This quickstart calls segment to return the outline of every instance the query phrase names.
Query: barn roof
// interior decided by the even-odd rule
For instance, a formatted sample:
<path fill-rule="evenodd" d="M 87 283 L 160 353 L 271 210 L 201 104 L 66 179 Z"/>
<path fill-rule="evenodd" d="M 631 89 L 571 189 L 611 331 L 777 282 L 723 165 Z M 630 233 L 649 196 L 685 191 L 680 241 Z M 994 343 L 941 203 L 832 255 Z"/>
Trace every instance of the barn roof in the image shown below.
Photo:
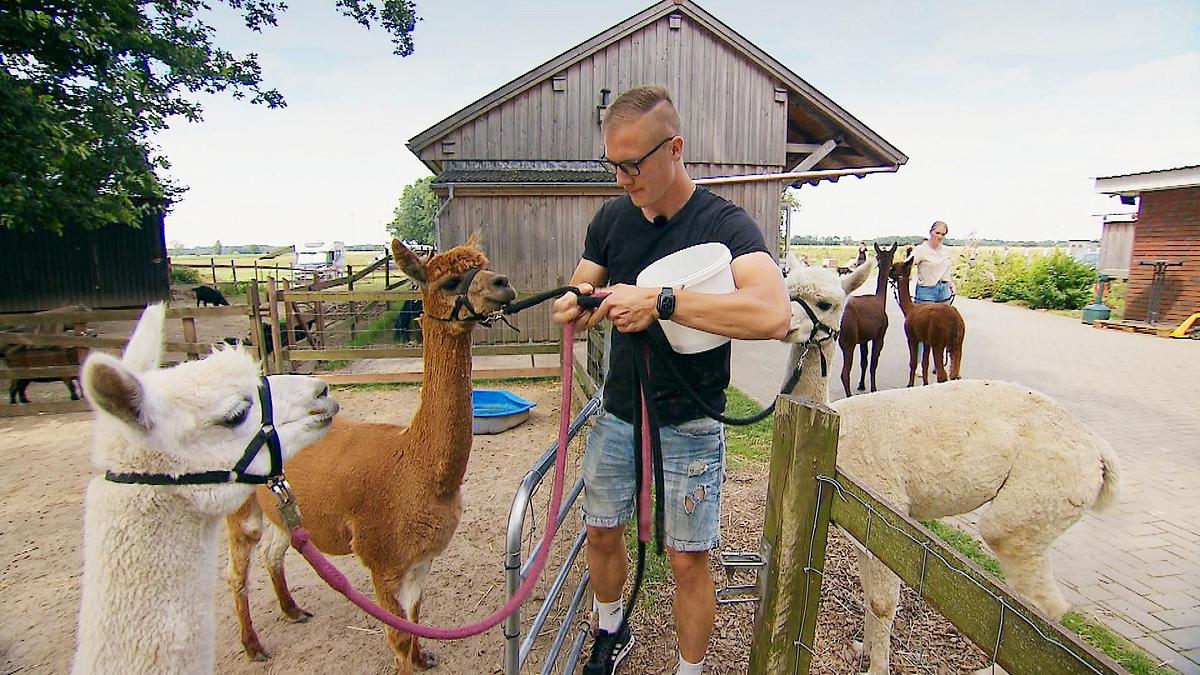
<path fill-rule="evenodd" d="M 604 31 L 529 71 L 461 109 L 410 139 L 408 146 L 419 158 L 424 149 L 444 136 L 577 63 L 670 14 L 681 13 L 720 38 L 738 52 L 777 79 L 789 92 L 788 118 L 789 140 L 800 138 L 804 144 L 818 145 L 831 139 L 854 150 L 858 158 L 827 168 L 857 168 L 865 166 L 898 166 L 907 162 L 908 157 L 852 115 L 771 56 L 690 0 L 662 0 L 643 11 Z M 788 148 L 788 166 L 803 158 L 813 147 Z M 441 171 L 440 162 L 425 161 L 435 173 Z"/>
<path fill-rule="evenodd" d="M 1098 193 L 1131 197 L 1143 192 L 1174 189 L 1200 186 L 1200 164 L 1174 168 L 1096 178 L 1095 189 Z"/>
<path fill-rule="evenodd" d="M 517 160 L 502 161 L 486 160 L 447 160 L 442 162 L 444 170 L 433 180 L 432 185 L 477 183 L 482 184 L 537 184 L 582 183 L 613 184 L 613 175 L 603 168 L 599 161 L 551 161 Z"/>

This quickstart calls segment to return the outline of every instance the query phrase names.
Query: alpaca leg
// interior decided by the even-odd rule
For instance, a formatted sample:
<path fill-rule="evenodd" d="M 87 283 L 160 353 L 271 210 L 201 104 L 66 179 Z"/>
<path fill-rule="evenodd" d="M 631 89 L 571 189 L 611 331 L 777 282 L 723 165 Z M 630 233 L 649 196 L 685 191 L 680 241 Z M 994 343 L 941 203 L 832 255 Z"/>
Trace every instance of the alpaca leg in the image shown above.
<path fill-rule="evenodd" d="M 290 547 L 290 537 L 288 533 L 272 523 L 267 529 L 267 540 L 262 550 L 262 560 L 269 573 L 276 596 L 281 610 L 289 621 L 300 623 L 307 622 L 313 615 L 299 607 L 290 592 L 286 579 L 284 568 L 284 561 L 286 554 Z"/>
<path fill-rule="evenodd" d="M 864 593 L 865 616 L 864 635 L 864 651 L 868 655 L 870 662 L 867 672 L 871 675 L 885 675 L 889 674 L 890 648 L 890 636 L 900 597 L 900 579 L 881 562 L 862 551 L 858 553 L 860 577 Z"/>
<path fill-rule="evenodd" d="M 857 388 L 858 391 L 864 391 L 868 365 L 868 342 L 863 342 L 859 344 L 860 359 L 861 365 L 860 381 Z"/>
<path fill-rule="evenodd" d="M 947 381 L 947 375 L 945 367 L 946 347 L 942 344 L 938 344 L 934 349 L 935 366 L 937 382 L 941 383 Z"/>
<path fill-rule="evenodd" d="M 1019 505 L 1002 490 L 984 515 L 980 518 L 980 532 L 985 541 L 996 554 L 1007 581 L 1020 595 L 1056 621 L 1071 608 L 1063 596 L 1050 570 L 1048 549 L 1055 539 L 1081 517 L 1083 510 L 1071 513 L 1042 512 L 1033 517 L 1028 507 L 1029 494 L 1024 492 Z"/>
<path fill-rule="evenodd" d="M 922 358 L 922 375 L 923 385 L 927 385 L 930 383 L 929 376 L 930 354 L 931 349 L 928 344 L 922 343 L 923 348 L 921 356 Z"/>
<path fill-rule="evenodd" d="M 227 582 L 234 599 L 236 612 L 240 627 L 240 639 L 246 656 L 255 661 L 266 661 L 270 656 L 261 642 L 253 626 L 249 606 L 247 586 L 251 554 L 261 538 L 262 528 L 262 513 L 255 499 L 252 495 L 240 509 L 226 518 L 228 555 Z"/>
<path fill-rule="evenodd" d="M 850 381 L 854 358 L 854 349 L 853 344 L 842 348 L 843 361 L 840 379 L 843 387 L 846 398 L 851 396 Z"/>
<path fill-rule="evenodd" d="M 414 675 L 415 640 L 413 635 L 387 626 L 384 631 L 387 642 L 394 655 L 394 662 L 397 675 Z M 372 580 L 375 588 L 376 602 L 388 612 L 406 619 L 412 619 L 400 602 L 405 593 L 404 582 L 382 577 L 373 573 Z"/>
<path fill-rule="evenodd" d="M 909 387 L 913 387 L 915 383 L 915 375 L 917 367 L 917 342 L 909 338 L 909 378 L 907 386 Z"/>
<path fill-rule="evenodd" d="M 876 379 L 877 368 L 883 345 L 883 338 L 873 340 L 872 347 L 870 370 L 871 380 L 871 392 L 877 392 Z"/>
<path fill-rule="evenodd" d="M 422 595 L 431 566 L 431 560 L 413 566 L 407 575 L 402 596 L 399 601 L 406 613 L 414 623 L 418 623 L 419 619 Z M 412 662 L 415 670 L 426 670 L 437 666 L 437 658 L 435 654 L 427 649 L 422 650 L 419 643 L 419 639 L 415 634 L 412 638 Z"/>

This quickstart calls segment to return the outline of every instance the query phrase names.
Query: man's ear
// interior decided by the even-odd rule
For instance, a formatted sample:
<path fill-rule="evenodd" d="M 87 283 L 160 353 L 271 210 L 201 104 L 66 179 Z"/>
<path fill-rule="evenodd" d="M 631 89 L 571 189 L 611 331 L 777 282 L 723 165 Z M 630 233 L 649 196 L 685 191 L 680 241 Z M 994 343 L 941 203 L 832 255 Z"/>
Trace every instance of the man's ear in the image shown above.
<path fill-rule="evenodd" d="M 393 257 L 402 271 L 424 291 L 427 283 L 424 262 L 398 239 L 393 239 L 392 243 Z"/>
<path fill-rule="evenodd" d="M 150 427 L 145 407 L 145 393 L 143 385 L 138 376 L 120 361 L 106 354 L 99 352 L 92 352 L 84 363 L 81 375 L 81 382 L 86 395 L 92 405 L 138 431 L 146 432 Z"/>

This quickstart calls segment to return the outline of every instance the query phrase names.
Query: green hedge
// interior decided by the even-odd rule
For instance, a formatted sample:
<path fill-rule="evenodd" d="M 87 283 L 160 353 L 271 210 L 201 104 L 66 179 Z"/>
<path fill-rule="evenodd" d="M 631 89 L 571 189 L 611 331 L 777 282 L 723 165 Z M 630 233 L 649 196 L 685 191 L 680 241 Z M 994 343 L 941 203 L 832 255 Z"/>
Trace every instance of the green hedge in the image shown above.
<path fill-rule="evenodd" d="M 1093 268 L 1056 249 L 1051 255 L 1028 258 L 1021 253 L 1011 251 L 1004 254 L 994 253 L 962 266 L 957 272 L 956 291 L 966 297 L 993 300 L 997 302 L 1017 301 L 1034 308 L 1057 309 L 1080 309 L 1093 300 L 1097 274 Z"/>

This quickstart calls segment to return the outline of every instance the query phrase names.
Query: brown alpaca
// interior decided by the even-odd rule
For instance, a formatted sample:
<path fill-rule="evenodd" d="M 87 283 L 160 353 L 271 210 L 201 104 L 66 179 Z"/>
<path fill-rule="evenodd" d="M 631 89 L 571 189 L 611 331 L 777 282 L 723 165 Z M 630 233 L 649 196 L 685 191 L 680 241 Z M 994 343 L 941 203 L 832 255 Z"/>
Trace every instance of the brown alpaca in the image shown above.
<path fill-rule="evenodd" d="M 923 342 L 926 346 L 922 360 L 922 374 L 923 384 L 929 384 L 929 363 L 931 350 L 934 356 L 937 381 L 944 382 L 948 379 L 960 379 L 963 340 L 965 336 L 965 323 L 960 313 L 952 305 L 937 303 L 912 303 L 909 287 L 909 282 L 913 260 L 910 258 L 902 263 L 894 263 L 888 276 L 897 282 L 899 304 L 905 316 L 905 328 L 909 349 L 909 387 L 914 386 L 918 347 Z M 948 378 L 945 367 L 945 358 L 948 352 L 950 359 L 950 371 Z"/>
<path fill-rule="evenodd" d="M 876 371 L 888 324 L 886 310 L 887 272 L 891 267 L 897 244 L 893 243 L 890 249 L 883 249 L 874 244 L 879 271 L 875 295 L 851 297 L 842 316 L 838 343 L 843 357 L 841 379 L 846 397 L 851 396 L 850 378 L 854 360 L 855 346 L 859 348 L 862 368 L 858 390 L 864 391 L 868 365 L 868 342 L 871 347 L 870 363 L 871 391 L 876 391 Z M 859 255 L 865 263 L 865 251 Z"/>
<path fill-rule="evenodd" d="M 355 554 L 371 572 L 377 602 L 389 612 L 419 622 L 422 591 L 433 560 L 445 550 L 460 521 L 462 506 L 460 490 L 471 449 L 471 332 L 477 322 L 465 316 L 470 310 L 456 310 L 456 301 L 464 292 L 472 307 L 481 314 L 498 310 L 516 297 L 506 277 L 479 270 L 464 290 L 469 271 L 487 266 L 476 235 L 467 243 L 424 262 L 397 240 L 392 243 L 396 263 L 422 289 L 425 317 L 422 324 L 425 363 L 421 402 L 409 426 L 337 419 L 323 440 L 303 450 L 284 465 L 312 542 L 327 555 Z M 311 617 L 293 601 L 284 574 L 283 562 L 289 543 L 270 492 L 261 490 L 228 520 L 230 561 L 229 580 L 241 626 L 241 638 L 246 654 L 255 661 L 269 658 L 251 623 L 247 594 L 248 558 L 261 533 L 261 513 L 265 511 L 272 522 L 263 554 L 282 611 L 289 620 L 300 623 Z M 385 636 L 395 656 L 396 671 L 407 674 L 435 666 L 433 654 L 421 651 L 416 637 L 387 627 Z"/>

